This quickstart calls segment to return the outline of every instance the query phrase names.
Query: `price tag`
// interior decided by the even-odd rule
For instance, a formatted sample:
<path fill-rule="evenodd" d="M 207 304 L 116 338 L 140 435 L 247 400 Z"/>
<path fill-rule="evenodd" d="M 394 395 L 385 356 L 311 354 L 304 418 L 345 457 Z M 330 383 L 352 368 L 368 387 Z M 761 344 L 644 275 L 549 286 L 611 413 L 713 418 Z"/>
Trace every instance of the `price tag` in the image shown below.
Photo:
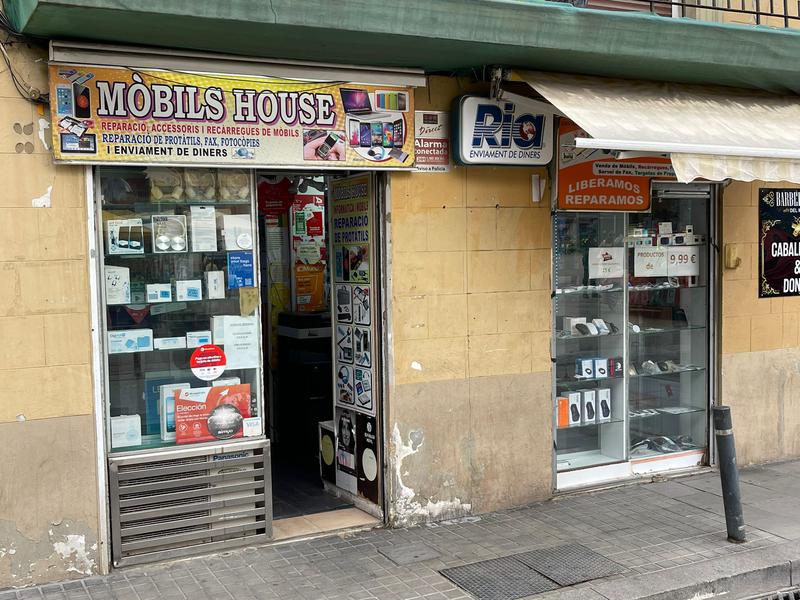
<path fill-rule="evenodd" d="M 699 275 L 700 261 L 699 250 L 700 246 L 670 246 L 668 256 L 668 276 L 695 276 Z"/>

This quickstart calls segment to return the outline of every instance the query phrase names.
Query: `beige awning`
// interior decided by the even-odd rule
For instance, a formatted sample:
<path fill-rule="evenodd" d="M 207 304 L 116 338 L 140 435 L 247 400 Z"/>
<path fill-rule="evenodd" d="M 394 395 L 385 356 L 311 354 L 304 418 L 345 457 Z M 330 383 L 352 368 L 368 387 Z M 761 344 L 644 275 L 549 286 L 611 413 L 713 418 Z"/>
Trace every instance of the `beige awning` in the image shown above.
<path fill-rule="evenodd" d="M 581 147 L 628 151 L 669 153 L 679 182 L 687 182 L 700 178 L 714 181 L 727 179 L 800 182 L 800 97 L 774 95 L 753 90 L 618 79 L 524 71 L 517 71 L 515 77 L 528 83 L 547 100 L 589 134 L 592 138 L 576 138 L 576 146 Z"/>

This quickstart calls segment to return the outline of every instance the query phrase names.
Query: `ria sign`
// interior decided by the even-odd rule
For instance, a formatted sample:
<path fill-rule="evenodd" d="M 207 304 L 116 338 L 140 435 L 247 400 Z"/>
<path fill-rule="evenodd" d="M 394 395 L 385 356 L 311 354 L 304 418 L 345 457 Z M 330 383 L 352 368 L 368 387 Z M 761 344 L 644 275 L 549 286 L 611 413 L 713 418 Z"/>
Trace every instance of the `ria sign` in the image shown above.
<path fill-rule="evenodd" d="M 457 162 L 464 165 L 493 164 L 525 166 L 544 165 L 551 161 L 553 153 L 553 119 L 552 106 L 513 94 L 505 93 L 500 100 L 468 95 L 457 98 L 454 104 L 455 124 L 453 131 Z"/>

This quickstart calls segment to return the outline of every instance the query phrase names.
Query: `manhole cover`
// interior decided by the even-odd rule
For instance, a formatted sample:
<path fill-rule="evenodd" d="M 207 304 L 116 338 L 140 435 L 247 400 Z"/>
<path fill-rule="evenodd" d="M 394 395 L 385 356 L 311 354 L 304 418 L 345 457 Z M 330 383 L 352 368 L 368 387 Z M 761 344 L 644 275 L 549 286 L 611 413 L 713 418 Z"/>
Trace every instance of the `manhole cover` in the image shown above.
<path fill-rule="evenodd" d="M 391 546 L 378 549 L 378 552 L 396 564 L 402 566 L 437 558 L 441 555 L 435 550 L 429 546 L 424 544 L 404 544 L 406 545 Z"/>
<path fill-rule="evenodd" d="M 562 586 L 567 586 L 620 573 L 626 570 L 621 565 L 579 544 L 571 544 L 540 549 L 513 556 L 514 558 Z"/>
<path fill-rule="evenodd" d="M 514 600 L 538 593 L 559 589 L 557 585 L 513 557 L 505 557 L 442 570 L 439 572 L 457 585 L 470 593 L 479 600 Z"/>

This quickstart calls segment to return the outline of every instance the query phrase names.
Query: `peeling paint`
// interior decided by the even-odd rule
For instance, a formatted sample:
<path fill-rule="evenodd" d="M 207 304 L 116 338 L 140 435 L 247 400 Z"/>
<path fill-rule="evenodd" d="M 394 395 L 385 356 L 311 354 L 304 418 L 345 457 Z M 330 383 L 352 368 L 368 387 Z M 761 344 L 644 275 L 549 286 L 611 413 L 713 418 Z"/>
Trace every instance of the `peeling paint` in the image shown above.
<path fill-rule="evenodd" d="M 65 541 L 61 542 L 55 542 L 53 545 L 54 551 L 66 562 L 66 570 L 79 573 L 85 575 L 89 575 L 93 574 L 95 567 L 94 559 L 88 555 L 86 547 L 86 540 L 84 535 L 78 535 L 68 534 L 64 536 Z"/>
<path fill-rule="evenodd" d="M 47 187 L 47 191 L 41 196 L 37 198 L 32 199 L 32 208 L 51 208 L 51 195 L 53 187 L 52 185 Z"/>
<path fill-rule="evenodd" d="M 424 505 L 416 499 L 417 493 L 403 482 L 403 476 L 409 474 L 402 471 L 402 463 L 407 457 L 417 453 L 424 443 L 424 433 L 420 430 L 413 430 L 409 432 L 407 444 L 403 439 L 397 424 L 395 424 L 392 433 L 392 438 L 394 449 L 394 460 L 395 476 L 398 492 L 393 505 L 397 526 L 408 526 L 420 521 L 436 520 L 442 517 L 457 514 L 462 514 L 471 510 L 471 504 L 463 503 L 460 498 L 456 497 L 451 500 L 440 500 L 435 502 L 428 498 Z"/>
<path fill-rule="evenodd" d="M 410 364 L 410 368 L 414 370 L 420 371 L 424 370 L 421 364 L 417 361 L 412 361 Z"/>
<path fill-rule="evenodd" d="M 46 150 L 50 150 L 47 142 L 47 131 L 50 127 L 50 123 L 47 119 L 41 118 L 38 121 L 38 136 L 42 144 Z"/>

